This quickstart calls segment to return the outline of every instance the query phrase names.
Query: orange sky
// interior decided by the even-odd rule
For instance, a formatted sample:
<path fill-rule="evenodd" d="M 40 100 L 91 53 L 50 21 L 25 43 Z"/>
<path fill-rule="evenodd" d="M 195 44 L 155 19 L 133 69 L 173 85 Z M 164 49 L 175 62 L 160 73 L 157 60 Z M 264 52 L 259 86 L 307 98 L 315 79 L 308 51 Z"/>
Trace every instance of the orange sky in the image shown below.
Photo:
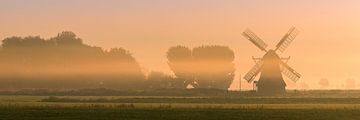
<path fill-rule="evenodd" d="M 332 88 L 342 88 L 345 79 L 354 79 L 359 81 L 356 86 L 360 87 L 360 46 L 360 6 L 360 1 L 354 0 L 341 1 L 331 0 L 303 0 L 299 1 L 281 0 L 270 1 L 266 0 L 189 0 L 120 0 L 50 0 L 1 0 L 0 5 L 0 39 L 12 36 L 40 35 L 44 37 L 56 36 L 60 32 L 66 30 L 73 31 L 88 44 L 103 47 L 107 49 L 113 47 L 123 47 L 131 51 L 146 71 L 156 70 L 170 72 L 166 62 L 165 52 L 170 46 L 179 45 L 185 45 L 191 47 L 212 44 L 226 45 L 233 49 L 236 55 L 237 74 L 245 74 L 254 64 L 250 56 L 260 56 L 264 54 L 250 42 L 240 35 L 248 27 L 269 44 L 270 48 L 274 46 L 291 26 L 295 26 L 301 31 L 299 35 L 282 56 L 286 57 L 292 55 L 288 64 L 303 75 L 298 84 L 307 83 L 312 88 L 319 88 L 318 81 L 322 78 L 327 78 L 330 82 Z"/>

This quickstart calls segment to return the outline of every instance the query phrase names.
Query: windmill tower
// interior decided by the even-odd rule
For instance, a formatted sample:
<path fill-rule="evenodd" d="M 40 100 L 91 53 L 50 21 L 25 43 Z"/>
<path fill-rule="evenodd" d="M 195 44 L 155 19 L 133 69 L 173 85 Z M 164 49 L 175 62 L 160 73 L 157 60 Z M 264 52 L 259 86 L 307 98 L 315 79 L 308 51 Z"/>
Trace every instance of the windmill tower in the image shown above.
<path fill-rule="evenodd" d="M 270 50 L 266 49 L 268 45 L 251 31 L 248 29 L 243 32 L 243 36 L 245 37 L 258 47 L 258 48 L 266 53 L 262 58 L 253 58 L 256 64 L 250 70 L 244 77 L 249 83 L 253 82 L 253 81 L 257 83 L 257 89 L 260 94 L 268 95 L 279 94 L 284 93 L 285 91 L 286 84 L 283 78 L 282 74 L 283 74 L 293 81 L 296 82 L 302 76 L 286 64 L 290 57 L 286 58 L 281 58 L 276 52 L 284 52 L 285 50 L 294 39 L 298 33 L 298 30 L 292 27 L 285 35 L 276 46 L 275 50 L 270 49 Z M 255 77 L 260 73 L 261 74 L 258 81 L 254 81 Z"/>

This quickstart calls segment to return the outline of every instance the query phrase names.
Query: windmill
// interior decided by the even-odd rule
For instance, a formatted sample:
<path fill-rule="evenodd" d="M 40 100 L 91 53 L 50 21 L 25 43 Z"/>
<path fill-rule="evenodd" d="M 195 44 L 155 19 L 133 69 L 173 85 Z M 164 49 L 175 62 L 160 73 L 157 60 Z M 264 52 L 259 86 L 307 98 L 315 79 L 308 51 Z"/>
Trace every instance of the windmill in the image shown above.
<path fill-rule="evenodd" d="M 249 83 L 253 82 L 257 84 L 257 91 L 262 94 L 275 94 L 284 93 L 285 91 L 286 84 L 281 74 L 283 74 L 288 77 L 291 81 L 297 82 L 301 75 L 288 65 L 287 66 L 287 62 L 291 57 L 285 58 L 280 58 L 277 52 L 283 53 L 289 45 L 294 39 L 299 32 L 296 28 L 292 27 L 285 35 L 276 46 L 275 50 L 270 49 L 266 49 L 268 45 L 251 31 L 252 30 L 247 29 L 241 34 L 254 44 L 261 50 L 265 52 L 265 55 L 261 58 L 252 58 L 256 63 L 244 77 Z M 254 81 L 255 77 L 260 73 L 261 74 L 258 81 Z"/>

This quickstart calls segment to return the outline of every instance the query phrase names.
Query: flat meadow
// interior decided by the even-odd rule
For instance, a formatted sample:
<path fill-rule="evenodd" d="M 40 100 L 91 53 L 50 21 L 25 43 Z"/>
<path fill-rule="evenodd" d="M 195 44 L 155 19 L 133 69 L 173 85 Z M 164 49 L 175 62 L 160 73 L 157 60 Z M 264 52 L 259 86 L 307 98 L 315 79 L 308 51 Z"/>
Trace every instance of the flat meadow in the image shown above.
<path fill-rule="evenodd" d="M 121 119 L 138 120 L 142 119 L 167 120 L 185 120 L 214 119 L 212 120 L 225 119 L 258 120 L 268 119 L 283 120 L 338 120 L 356 120 L 360 119 L 360 98 L 357 91 L 313 91 L 311 92 L 290 94 L 279 96 L 239 96 L 235 95 L 205 96 L 53 96 L 31 95 L 0 95 L 0 119 L 4 119 L 8 120 L 15 119 L 31 119 L 29 120 L 49 119 L 53 120 L 60 119 L 92 119 L 96 120 L 107 119 Z M 344 92 L 348 94 L 339 94 Z M 322 94 L 321 96 L 316 94 Z"/>

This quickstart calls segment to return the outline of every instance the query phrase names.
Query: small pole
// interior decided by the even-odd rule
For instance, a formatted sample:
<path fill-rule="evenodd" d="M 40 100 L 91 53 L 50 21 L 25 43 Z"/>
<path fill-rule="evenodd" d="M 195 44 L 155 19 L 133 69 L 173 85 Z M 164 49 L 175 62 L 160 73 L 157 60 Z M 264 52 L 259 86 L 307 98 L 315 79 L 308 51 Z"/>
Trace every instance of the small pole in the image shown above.
<path fill-rule="evenodd" d="M 239 81 L 239 92 L 241 92 L 241 83 L 242 77 L 241 79 L 241 74 L 238 76 L 240 76 Z"/>
<path fill-rule="evenodd" d="M 253 91 L 257 91 L 257 85 L 258 81 L 254 81 L 253 84 Z"/>
<path fill-rule="evenodd" d="M 253 83 L 253 91 L 255 91 L 255 86 L 254 88 L 255 84 L 255 80 Z"/>
<path fill-rule="evenodd" d="M 253 84 L 253 91 L 257 91 L 256 90 L 257 81 L 254 81 Z"/>

